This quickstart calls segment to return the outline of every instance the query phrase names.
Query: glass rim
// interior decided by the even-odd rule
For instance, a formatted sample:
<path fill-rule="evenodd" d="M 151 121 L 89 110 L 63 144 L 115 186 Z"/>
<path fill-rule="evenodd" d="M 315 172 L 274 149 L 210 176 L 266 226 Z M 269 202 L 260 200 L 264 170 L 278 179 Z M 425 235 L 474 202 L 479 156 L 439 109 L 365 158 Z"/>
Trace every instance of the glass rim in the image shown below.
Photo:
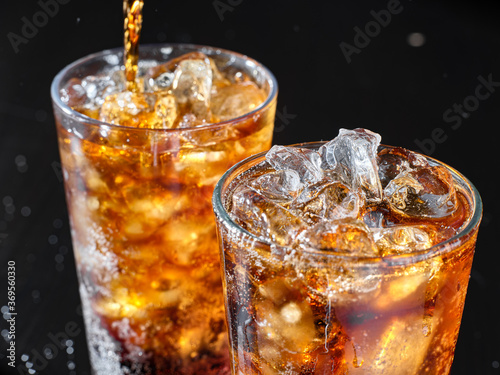
<path fill-rule="evenodd" d="M 471 199 L 470 206 L 474 209 L 466 226 L 460 229 L 460 231 L 450 238 L 426 249 L 421 250 L 405 254 L 372 257 L 366 256 L 352 255 L 330 250 L 321 250 L 313 248 L 299 249 L 294 249 L 288 246 L 284 246 L 274 243 L 270 240 L 260 237 L 248 231 L 232 220 L 222 201 L 222 191 L 225 184 L 230 178 L 232 182 L 233 179 L 250 169 L 245 169 L 233 176 L 234 173 L 246 165 L 263 157 L 268 151 L 264 151 L 249 157 L 239 162 L 226 171 L 216 184 L 212 198 L 212 203 L 214 212 L 217 218 L 217 222 L 221 221 L 225 225 L 249 238 L 253 243 L 257 243 L 265 247 L 274 248 L 286 249 L 292 252 L 300 252 L 304 254 L 334 258 L 372 264 L 381 263 L 392 265 L 400 265 L 415 264 L 419 262 L 451 251 L 455 248 L 453 244 L 470 234 L 477 228 L 480 223 L 482 215 L 482 201 L 479 193 L 473 184 L 462 174 L 452 167 L 429 156 L 422 154 L 426 159 L 435 165 L 440 165 L 445 167 L 451 172 L 454 179 L 461 179 L 470 190 L 467 192 Z M 327 143 L 326 141 L 299 143 L 290 145 L 287 147 L 301 147 L 312 148 Z M 379 147 L 395 148 L 395 146 L 384 145 L 382 143 Z"/>
<path fill-rule="evenodd" d="M 215 55 L 219 55 L 223 54 L 233 56 L 250 63 L 262 69 L 265 74 L 265 79 L 268 83 L 270 87 L 269 93 L 265 100 L 253 110 L 242 115 L 228 120 L 192 127 L 170 129 L 172 128 L 138 128 L 109 123 L 92 118 L 73 109 L 62 101 L 59 91 L 59 86 L 65 76 L 72 70 L 85 63 L 95 60 L 101 59 L 105 56 L 123 54 L 123 47 L 117 47 L 96 52 L 89 54 L 78 59 L 67 65 L 56 74 L 53 79 L 51 84 L 50 91 L 53 104 L 63 111 L 65 115 L 79 122 L 89 126 L 95 126 L 100 127 L 105 126 L 111 129 L 132 131 L 139 131 L 179 133 L 198 131 L 210 130 L 232 125 L 251 117 L 268 107 L 277 96 L 278 90 L 278 84 L 276 79 L 272 72 L 264 65 L 258 61 L 246 55 L 233 51 L 222 48 L 196 44 L 184 43 L 152 43 L 139 46 L 139 58 L 144 50 L 156 50 L 160 51 L 163 48 L 173 48 L 178 47 L 200 51 L 213 51 Z"/>

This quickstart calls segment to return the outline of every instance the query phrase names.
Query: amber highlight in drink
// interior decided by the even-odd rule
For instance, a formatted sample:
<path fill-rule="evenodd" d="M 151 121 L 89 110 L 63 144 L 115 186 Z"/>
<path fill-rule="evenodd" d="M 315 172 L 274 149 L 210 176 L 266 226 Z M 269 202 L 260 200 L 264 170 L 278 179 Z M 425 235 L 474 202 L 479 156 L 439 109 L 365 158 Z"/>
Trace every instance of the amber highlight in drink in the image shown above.
<path fill-rule="evenodd" d="M 269 152 L 274 158 L 271 163 L 263 152 L 235 165 L 221 179 L 215 189 L 213 200 L 221 249 L 233 374 L 258 375 L 292 374 L 297 375 L 341 374 L 386 375 L 447 374 L 451 367 L 463 309 L 482 207 L 478 193 L 468 180 L 451 168 L 435 160 L 398 148 L 384 146 L 374 147 L 374 164 L 360 163 L 362 173 L 374 166 L 380 177 L 371 181 L 368 175 L 345 175 L 341 164 L 347 165 L 365 149 L 349 142 L 346 151 L 357 153 L 348 155 L 329 150 L 316 153 L 325 143 L 298 144 L 295 151 L 275 147 Z M 357 130 L 350 133 L 364 138 L 369 132 Z M 428 207 L 428 202 L 436 202 L 435 208 Z M 328 161 L 336 166 L 329 170 Z M 361 196 L 364 204 L 355 201 Z M 341 182 L 331 182 L 340 176 Z"/>
<path fill-rule="evenodd" d="M 228 374 L 230 370 L 218 249 L 210 199 L 216 182 L 227 169 L 240 160 L 271 146 L 277 90 L 276 80 L 266 68 L 248 57 L 212 47 L 167 44 L 142 46 L 136 81 L 138 92 L 130 91 L 122 75 L 123 49 L 109 50 L 83 58 L 62 70 L 53 81 L 51 91 L 58 134 L 63 173 L 91 362 L 94 374 Z M 195 95 L 206 107 L 195 101 L 190 90 L 195 84 L 187 83 L 178 67 L 189 69 L 192 61 L 197 66 L 217 65 L 210 72 L 219 75 L 210 81 L 212 98 L 202 97 L 197 85 Z M 251 108 L 239 90 L 240 86 L 263 95 Z M 178 85 L 172 89 L 170 79 Z M 228 105 L 228 101 L 244 106 Z M 189 89 L 181 90 L 184 83 Z"/>

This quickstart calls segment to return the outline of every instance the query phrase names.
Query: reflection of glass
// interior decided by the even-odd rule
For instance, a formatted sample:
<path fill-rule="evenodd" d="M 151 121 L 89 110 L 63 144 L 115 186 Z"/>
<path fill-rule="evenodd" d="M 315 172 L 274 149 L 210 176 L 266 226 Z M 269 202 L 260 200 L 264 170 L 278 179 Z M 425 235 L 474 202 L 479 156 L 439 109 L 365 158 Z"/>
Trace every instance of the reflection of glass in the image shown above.
<path fill-rule="evenodd" d="M 107 124 L 80 114 L 61 101 L 60 90 L 72 79 L 91 75 L 122 62 L 123 49 L 106 51 L 84 58 L 67 67 L 54 78 L 52 93 L 68 205 L 92 366 L 96 374 L 221 374 L 229 372 L 220 270 L 213 215 L 210 200 L 215 183 L 230 166 L 249 155 L 268 149 L 271 145 L 277 90 L 276 81 L 270 72 L 254 60 L 232 52 L 213 48 L 187 45 L 154 45 L 141 47 L 141 61 L 157 60 L 161 62 L 189 52 L 200 51 L 213 58 L 222 72 L 227 68 L 247 73 L 267 95 L 267 99 L 253 111 L 240 117 L 214 124 L 182 129 L 146 129 Z"/>
<path fill-rule="evenodd" d="M 232 374 L 424 374 L 447 374 L 451 367 L 463 309 L 482 207 L 478 193 L 468 180 L 451 168 L 427 157 L 430 166 L 444 166 L 453 176 L 454 183 L 464 200 L 463 224 L 457 233 L 447 240 L 429 248 L 396 255 L 370 257 L 304 247 L 300 248 L 276 244 L 252 234 L 234 221 L 231 210 L 235 203 L 234 196 L 249 181 L 272 170 L 262 152 L 239 163 L 226 172 L 215 188 L 213 202 L 221 248 L 227 316 L 232 357 Z M 262 199 L 252 193 L 248 206 L 262 203 Z M 298 145 L 310 149 L 318 149 L 322 143 Z M 274 225 L 277 233 L 284 230 Z M 260 212 L 257 207 L 252 213 Z"/>

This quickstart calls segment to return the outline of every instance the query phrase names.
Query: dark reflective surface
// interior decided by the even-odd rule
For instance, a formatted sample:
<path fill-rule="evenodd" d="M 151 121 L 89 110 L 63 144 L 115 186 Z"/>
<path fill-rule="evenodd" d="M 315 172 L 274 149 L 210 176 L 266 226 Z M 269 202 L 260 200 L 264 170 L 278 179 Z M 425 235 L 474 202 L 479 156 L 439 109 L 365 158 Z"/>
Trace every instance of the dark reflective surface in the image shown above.
<path fill-rule="evenodd" d="M 145 4 L 142 42 L 188 42 L 218 46 L 246 54 L 260 61 L 272 70 L 279 82 L 278 111 L 274 144 L 283 144 L 332 139 L 340 128 L 366 127 L 383 135 L 384 143 L 422 151 L 458 169 L 474 183 L 483 198 L 484 212 L 452 374 L 500 374 L 500 349 L 498 252 L 495 240 L 499 226 L 497 216 L 498 130 L 500 112 L 500 14 L 494 2 L 408 1 L 309 2 L 226 0 L 175 3 L 151 0 Z M 42 0 L 38 2 L 5 2 L 0 21 L 0 307 L 7 305 L 8 260 L 16 261 L 15 370 L 8 366 L 8 343 L 0 337 L 0 374 L 90 374 L 65 202 L 49 90 L 52 77 L 67 64 L 89 53 L 122 45 L 121 3 L 69 0 Z M 2 318 L 0 330 L 4 336 L 9 332 L 9 322 Z"/>

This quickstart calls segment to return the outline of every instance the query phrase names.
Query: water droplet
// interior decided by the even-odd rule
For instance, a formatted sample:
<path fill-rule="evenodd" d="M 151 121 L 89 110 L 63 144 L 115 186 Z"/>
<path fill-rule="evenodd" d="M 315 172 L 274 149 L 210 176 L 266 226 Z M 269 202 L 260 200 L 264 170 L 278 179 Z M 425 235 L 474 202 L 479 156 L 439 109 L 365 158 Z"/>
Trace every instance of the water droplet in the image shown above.
<path fill-rule="evenodd" d="M 49 244 L 53 245 L 57 243 L 58 241 L 58 237 L 55 235 L 50 235 L 48 238 L 48 240 Z"/>
<path fill-rule="evenodd" d="M 61 219 L 57 218 L 53 221 L 53 227 L 56 229 L 58 229 L 62 228 L 63 225 L 63 221 Z"/>
<path fill-rule="evenodd" d="M 40 110 L 36 110 L 35 115 L 36 120 L 40 122 L 44 122 L 47 118 L 47 112 L 45 110 L 39 109 Z"/>
<path fill-rule="evenodd" d="M 47 346 L 44 350 L 44 355 L 47 359 L 51 359 L 53 358 L 53 354 L 52 350 L 48 347 Z"/>
<path fill-rule="evenodd" d="M 6 196 L 2 199 L 2 203 L 6 206 L 12 205 L 13 203 L 13 198 L 10 196 Z"/>
<path fill-rule="evenodd" d="M 28 166 L 29 165 L 25 164 L 21 166 L 18 165 L 17 168 L 18 172 L 23 173 L 24 173 L 28 170 Z"/>
<path fill-rule="evenodd" d="M 38 290 L 33 290 L 31 294 L 33 299 L 33 302 L 36 303 L 40 302 L 40 291 Z"/>
<path fill-rule="evenodd" d="M 15 158 L 15 163 L 17 167 L 21 167 L 26 166 L 26 161 L 27 161 L 25 156 L 23 155 L 17 155 Z"/>
<path fill-rule="evenodd" d="M 31 211 L 30 207 L 26 206 L 25 206 L 21 208 L 21 215 L 25 217 L 26 217 L 30 216 L 31 212 Z"/>
<path fill-rule="evenodd" d="M 424 45 L 426 41 L 425 35 L 421 33 L 417 32 L 416 32 L 409 34 L 407 38 L 407 42 L 410 46 L 415 47 L 420 47 Z"/>

